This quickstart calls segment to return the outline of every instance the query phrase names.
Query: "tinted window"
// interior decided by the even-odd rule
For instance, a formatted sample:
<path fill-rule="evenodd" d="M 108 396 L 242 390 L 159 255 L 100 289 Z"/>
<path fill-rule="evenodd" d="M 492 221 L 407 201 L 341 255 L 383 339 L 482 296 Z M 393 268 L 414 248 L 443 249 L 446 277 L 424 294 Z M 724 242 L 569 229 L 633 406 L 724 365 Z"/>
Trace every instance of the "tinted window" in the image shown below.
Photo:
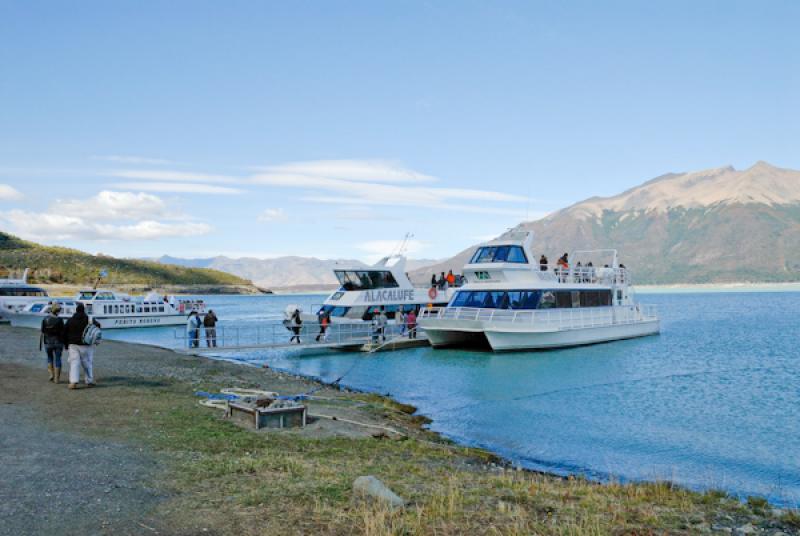
<path fill-rule="evenodd" d="M 341 285 L 341 290 L 348 291 L 353 291 L 386 288 L 394 288 L 399 286 L 392 274 L 388 271 L 352 271 L 336 270 L 335 274 Z"/>
<path fill-rule="evenodd" d="M 556 293 L 556 303 L 558 308 L 572 308 L 572 292 L 565 292 L 561 291 Z"/>
<path fill-rule="evenodd" d="M 527 263 L 527 258 L 521 246 L 486 246 L 478 249 L 473 256 L 470 263 L 483 263 L 500 262 L 523 263 Z"/>

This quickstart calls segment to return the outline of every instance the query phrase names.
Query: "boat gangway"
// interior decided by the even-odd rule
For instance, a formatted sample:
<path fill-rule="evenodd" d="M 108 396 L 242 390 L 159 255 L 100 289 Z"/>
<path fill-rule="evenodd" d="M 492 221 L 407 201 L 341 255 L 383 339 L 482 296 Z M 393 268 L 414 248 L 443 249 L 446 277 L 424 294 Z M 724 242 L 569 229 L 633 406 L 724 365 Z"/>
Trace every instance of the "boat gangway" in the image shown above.
<path fill-rule="evenodd" d="M 173 335 L 179 343 L 177 350 L 188 354 L 200 354 L 233 351 L 254 351 L 286 348 L 303 349 L 333 349 L 372 352 L 413 347 L 429 344 L 423 333 L 418 333 L 416 338 L 412 338 L 399 326 L 392 324 L 387 325 L 381 330 L 372 324 L 364 323 L 354 324 L 346 323 L 330 325 L 324 334 L 320 332 L 319 324 L 306 323 L 301 326 L 297 334 L 281 323 L 270 323 L 253 325 L 217 325 L 215 338 L 208 338 L 203 328 L 199 329 L 197 337 L 191 337 L 185 328 L 177 328 Z"/>

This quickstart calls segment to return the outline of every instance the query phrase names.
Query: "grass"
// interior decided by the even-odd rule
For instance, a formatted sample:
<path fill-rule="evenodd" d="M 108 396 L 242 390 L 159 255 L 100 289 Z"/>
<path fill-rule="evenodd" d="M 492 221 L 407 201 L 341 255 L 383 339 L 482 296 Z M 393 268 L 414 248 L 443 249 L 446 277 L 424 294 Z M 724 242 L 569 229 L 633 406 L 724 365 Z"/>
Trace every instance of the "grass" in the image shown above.
<path fill-rule="evenodd" d="M 437 534 L 558 534 L 674 534 L 702 532 L 721 519 L 735 527 L 750 522 L 767 526 L 780 526 L 788 532 L 800 527 L 800 516 L 793 510 L 774 520 L 765 500 L 754 497 L 743 503 L 716 489 L 700 494 L 664 482 L 599 484 L 582 478 L 564 478 L 498 467 L 490 463 L 493 457 L 477 450 L 458 447 L 418 431 L 403 440 L 343 437 L 314 438 L 294 431 L 254 433 L 221 419 L 218 411 L 200 407 L 190 395 L 197 385 L 167 381 L 147 386 L 120 387 L 96 415 L 87 415 L 86 425 L 94 434 L 137 442 L 159 453 L 168 468 L 161 483 L 171 498 L 164 503 L 160 516 L 188 532 L 207 530 L 221 534 L 355 534 L 378 535 Z M 406 509 L 395 510 L 354 498 L 350 488 L 355 477 L 374 474 L 410 503 Z M 348 396 L 374 415 L 384 416 L 393 425 L 412 426 L 407 408 L 375 395 L 353 394 Z M 206 378 L 203 389 L 219 389 Z"/>

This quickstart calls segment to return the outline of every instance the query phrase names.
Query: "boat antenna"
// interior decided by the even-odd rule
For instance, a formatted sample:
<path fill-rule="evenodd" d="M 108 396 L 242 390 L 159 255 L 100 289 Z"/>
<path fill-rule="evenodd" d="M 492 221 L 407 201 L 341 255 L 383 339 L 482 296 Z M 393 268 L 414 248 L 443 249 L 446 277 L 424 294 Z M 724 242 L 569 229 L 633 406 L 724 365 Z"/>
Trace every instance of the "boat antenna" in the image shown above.
<path fill-rule="evenodd" d="M 396 253 L 392 251 L 392 256 L 404 256 L 407 252 L 410 239 L 414 237 L 413 233 L 407 232 L 402 240 L 396 249 Z"/>
<path fill-rule="evenodd" d="M 98 274 L 98 276 L 95 281 L 93 286 L 93 290 L 96 290 L 99 283 L 101 279 L 107 277 L 108 273 L 107 269 L 102 269 Z"/>

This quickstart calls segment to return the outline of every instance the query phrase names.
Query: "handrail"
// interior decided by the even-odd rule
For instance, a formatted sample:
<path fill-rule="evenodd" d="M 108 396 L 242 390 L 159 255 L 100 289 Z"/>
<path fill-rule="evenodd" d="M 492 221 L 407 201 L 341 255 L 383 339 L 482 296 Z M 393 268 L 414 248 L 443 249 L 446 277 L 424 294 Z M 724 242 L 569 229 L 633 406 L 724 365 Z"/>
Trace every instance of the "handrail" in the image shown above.
<path fill-rule="evenodd" d="M 420 314 L 420 319 L 433 318 L 448 320 L 460 320 L 490 322 L 507 322 L 513 324 L 523 324 L 556 329 L 571 329 L 635 323 L 658 319 L 656 306 L 648 304 L 610 307 L 598 307 L 527 310 L 520 310 L 456 307 L 433 308 L 423 309 Z"/>

